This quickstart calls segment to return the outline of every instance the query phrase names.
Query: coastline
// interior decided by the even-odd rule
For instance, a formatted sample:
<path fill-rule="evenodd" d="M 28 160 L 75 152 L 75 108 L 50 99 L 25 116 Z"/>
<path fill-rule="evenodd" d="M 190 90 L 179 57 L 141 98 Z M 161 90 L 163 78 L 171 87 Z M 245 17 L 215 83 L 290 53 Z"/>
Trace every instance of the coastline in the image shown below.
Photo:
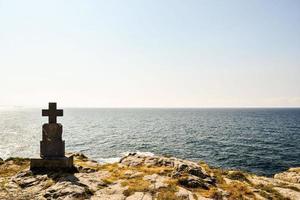
<path fill-rule="evenodd" d="M 76 152 L 74 155 L 76 171 L 72 172 L 33 172 L 29 170 L 29 159 L 23 158 L 10 158 L 4 161 L 0 161 L 0 199 L 118 199 L 122 200 L 179 199 L 197 200 L 220 199 L 288 199 L 295 200 L 300 199 L 300 168 L 292 168 L 287 171 L 276 174 L 272 178 L 253 174 L 236 170 L 228 170 L 212 167 L 203 162 L 198 163 L 173 157 L 167 157 L 149 154 L 135 153 L 131 153 L 121 158 L 119 162 L 116 162 L 104 164 L 90 159 L 84 155 Z"/>

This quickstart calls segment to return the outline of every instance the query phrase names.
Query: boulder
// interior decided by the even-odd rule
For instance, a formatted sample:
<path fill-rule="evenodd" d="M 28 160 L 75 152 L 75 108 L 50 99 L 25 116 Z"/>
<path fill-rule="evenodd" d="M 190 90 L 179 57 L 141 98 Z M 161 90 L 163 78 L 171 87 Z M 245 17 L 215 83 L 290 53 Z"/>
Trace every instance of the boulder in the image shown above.
<path fill-rule="evenodd" d="M 194 188 L 209 189 L 209 184 L 207 183 L 202 179 L 196 176 L 190 175 L 186 177 L 182 177 L 178 179 L 180 180 L 178 180 L 179 184 L 185 187 L 190 188 Z"/>
<path fill-rule="evenodd" d="M 150 190 L 157 190 L 161 188 L 167 187 L 169 185 L 167 184 L 166 183 L 167 179 L 168 181 L 167 177 L 164 177 L 157 174 L 151 174 L 153 175 L 148 175 L 144 176 L 144 178 L 143 179 L 150 182 L 152 184 L 149 187 Z"/>
<path fill-rule="evenodd" d="M 50 199 L 66 198 L 73 199 L 82 199 L 89 198 L 92 194 L 90 190 L 89 190 L 87 186 L 78 184 L 74 184 L 70 182 L 57 182 L 56 184 L 52 186 L 47 189 L 45 194 L 44 195 L 45 198 Z"/>

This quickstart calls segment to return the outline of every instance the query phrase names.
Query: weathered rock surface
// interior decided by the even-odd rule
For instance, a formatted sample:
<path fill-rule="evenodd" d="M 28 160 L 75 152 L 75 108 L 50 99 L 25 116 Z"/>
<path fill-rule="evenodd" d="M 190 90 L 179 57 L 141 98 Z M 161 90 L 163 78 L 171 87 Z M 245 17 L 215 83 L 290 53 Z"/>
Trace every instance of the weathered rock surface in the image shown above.
<path fill-rule="evenodd" d="M 299 183 L 300 185 L 300 167 L 298 168 L 290 168 L 288 171 L 276 174 L 274 177 L 274 178 L 294 183 Z"/>
<path fill-rule="evenodd" d="M 283 199 L 300 200 L 300 168 L 292 168 L 288 171 L 277 174 L 272 178 L 258 176 L 238 171 L 229 171 L 213 168 L 204 163 L 197 163 L 172 157 L 154 156 L 147 156 L 133 153 L 122 158 L 119 163 L 107 164 L 100 164 L 95 161 L 89 159 L 82 154 L 74 154 L 76 170 L 73 172 L 38 172 L 29 170 L 29 159 L 13 158 L 0 162 L 0 199 L 57 199 L 66 200 L 70 199 L 117 200 L 151 200 L 155 199 L 160 200 L 166 199 L 177 200 L 211 200 L 215 199 L 219 200 L 254 199 Z"/>

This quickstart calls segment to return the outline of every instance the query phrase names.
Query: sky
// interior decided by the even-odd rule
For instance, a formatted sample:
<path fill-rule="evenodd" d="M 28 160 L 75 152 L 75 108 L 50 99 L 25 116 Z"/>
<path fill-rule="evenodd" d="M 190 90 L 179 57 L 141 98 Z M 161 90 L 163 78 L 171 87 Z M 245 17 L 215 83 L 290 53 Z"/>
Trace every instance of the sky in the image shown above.
<path fill-rule="evenodd" d="M 8 106 L 43 107 L 50 101 L 57 101 L 59 106 L 70 107 L 286 107 L 300 107 L 300 0 L 230 0 L 226 1 L 214 0 L 101 0 L 97 1 L 55 0 L 48 1 L 32 0 L 0 0 L 0 106 Z"/>

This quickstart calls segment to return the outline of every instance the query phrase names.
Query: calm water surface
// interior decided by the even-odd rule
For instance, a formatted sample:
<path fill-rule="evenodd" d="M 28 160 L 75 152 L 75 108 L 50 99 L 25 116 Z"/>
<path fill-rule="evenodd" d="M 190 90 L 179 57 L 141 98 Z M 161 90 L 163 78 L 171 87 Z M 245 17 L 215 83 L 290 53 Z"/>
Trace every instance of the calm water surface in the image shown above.
<path fill-rule="evenodd" d="M 270 175 L 293 166 L 300 166 L 300 109 L 65 109 L 65 116 L 57 120 L 65 125 L 63 137 L 66 142 L 66 151 L 82 152 L 97 160 L 102 161 L 120 157 L 121 153 L 138 151 L 166 155 L 173 155 L 177 157 L 198 161 L 203 160 L 214 166 L 220 166 L 228 168 L 236 168 L 266 175 Z M 41 127 L 48 119 L 42 118 L 40 109 L 11 109 L 9 110 L 0 110 L 0 157 L 5 158 L 12 156 L 30 157 L 39 155 L 39 142 L 41 138 Z"/>

